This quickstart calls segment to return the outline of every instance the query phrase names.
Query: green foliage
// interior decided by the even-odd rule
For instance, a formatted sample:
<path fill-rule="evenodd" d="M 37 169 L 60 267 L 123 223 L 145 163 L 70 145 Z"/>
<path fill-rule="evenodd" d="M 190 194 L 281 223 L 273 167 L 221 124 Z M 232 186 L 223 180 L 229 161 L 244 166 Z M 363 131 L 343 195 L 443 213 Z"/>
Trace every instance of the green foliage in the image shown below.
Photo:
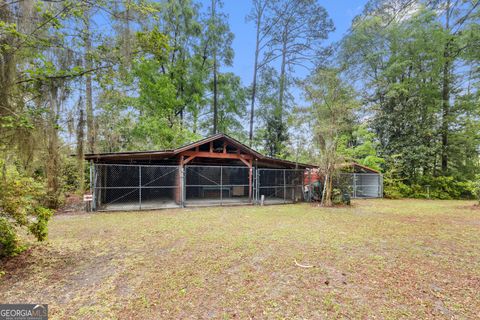
<path fill-rule="evenodd" d="M 156 61 L 163 62 L 167 60 L 170 49 L 168 42 L 168 37 L 164 34 L 159 31 L 158 27 L 154 27 L 151 31 L 147 32 L 138 32 L 137 35 L 138 42 L 141 49 L 150 54 L 152 54 Z"/>
<path fill-rule="evenodd" d="M 83 188 L 79 188 L 79 175 L 78 168 L 76 163 L 77 159 L 73 157 L 67 157 L 63 160 L 62 177 L 61 181 L 62 183 L 62 191 L 65 193 L 73 193 L 80 189 L 85 191 L 85 187 L 89 184 L 88 178 L 89 180 L 89 166 L 85 165 L 85 172 L 84 172 L 86 180 L 84 184 Z"/>
<path fill-rule="evenodd" d="M 385 173 L 383 177 L 383 185 L 384 197 L 390 199 L 397 199 L 407 197 L 412 193 L 411 188 L 407 185 L 400 179 L 393 177 L 390 171 Z"/>
<path fill-rule="evenodd" d="M 467 183 L 467 187 L 474 196 L 478 201 L 480 205 L 480 174 L 478 174 L 474 177 L 476 178 L 472 181 L 468 181 Z"/>
<path fill-rule="evenodd" d="M 266 124 L 262 137 L 264 141 L 264 149 L 267 155 L 274 157 L 281 158 L 285 158 L 288 156 L 288 152 L 286 148 L 286 143 L 288 140 L 288 129 L 287 125 L 283 121 L 281 117 L 275 114 L 268 114 L 264 116 Z"/>
<path fill-rule="evenodd" d="M 440 199 L 444 200 L 451 199 L 471 199 L 475 194 L 473 189 L 472 191 L 472 182 L 468 181 L 459 181 L 451 176 L 440 176 L 436 177 L 428 176 L 423 176 L 418 180 L 407 185 L 403 180 L 393 178 L 389 175 L 384 175 L 384 197 L 394 199 L 403 198 L 421 198 Z"/>
<path fill-rule="evenodd" d="M 280 81 L 279 76 L 275 69 L 271 67 L 267 67 L 262 70 L 258 87 L 258 98 L 260 106 L 258 112 L 258 117 L 261 122 L 257 135 L 262 141 L 258 143 L 259 145 L 268 156 L 282 158 L 287 158 L 289 154 L 286 147 L 289 137 L 287 124 L 284 118 L 284 114 L 287 114 L 288 107 L 292 104 L 292 97 L 286 93 L 282 110 L 280 110 L 278 100 Z"/>
<path fill-rule="evenodd" d="M 36 221 L 31 222 L 29 226 L 29 230 L 31 234 L 35 236 L 38 241 L 42 241 L 46 240 L 48 233 L 48 222 L 51 217 L 53 213 L 51 210 L 41 207 L 35 207 L 33 215 L 36 217 Z"/>
<path fill-rule="evenodd" d="M 307 100 L 310 104 L 311 122 L 314 129 L 314 138 L 319 150 L 319 155 L 318 164 L 320 172 L 324 177 L 325 190 L 322 199 L 322 205 L 331 206 L 333 198 L 333 181 L 335 173 L 340 165 L 345 161 L 339 150 L 341 139 L 350 128 L 353 122 L 354 114 L 359 105 L 355 97 L 353 88 L 341 79 L 339 75 L 339 70 L 335 69 L 319 69 L 310 77 L 304 88 Z"/>
<path fill-rule="evenodd" d="M 21 174 L 15 167 L 5 165 L 1 183 L 2 187 L 0 191 L 0 232 L 2 235 L 1 239 L 0 256 L 8 256 L 19 252 L 22 248 L 17 236 L 17 228 L 23 228 L 35 237 L 39 241 L 45 240 L 47 236 L 47 224 L 52 214 L 51 210 L 42 207 L 42 202 L 45 198 L 46 194 L 43 181 L 38 181 L 33 178 Z"/>
<path fill-rule="evenodd" d="M 351 205 L 351 199 L 349 193 L 345 192 L 340 189 L 336 188 L 333 188 L 332 193 L 332 201 L 333 205 Z"/>
<path fill-rule="evenodd" d="M 371 168 L 382 172 L 382 166 L 385 162 L 385 160 L 378 156 L 378 151 L 379 144 L 376 138 L 375 133 L 369 130 L 366 124 L 361 124 L 350 134 L 345 134 L 340 138 L 339 147 L 339 153 L 344 155 L 345 158 L 354 160 L 354 161 Z"/>
<path fill-rule="evenodd" d="M 218 93 L 218 131 L 231 135 L 235 137 L 239 138 L 244 130 L 241 120 L 245 117 L 246 113 L 247 93 L 246 89 L 242 86 L 240 77 L 239 77 L 232 73 L 231 72 L 219 74 L 217 87 Z"/>
<path fill-rule="evenodd" d="M 415 11 L 400 19 L 390 9 L 388 1 L 371 1 L 363 14 L 352 22 L 352 32 L 342 40 L 341 60 L 348 72 L 350 79 L 357 81 L 360 92 L 365 98 L 368 121 L 368 130 L 373 136 L 358 140 L 352 133 L 344 138 L 344 155 L 368 166 L 395 174 L 390 176 L 386 173 L 384 190 L 387 197 L 427 197 L 443 199 L 471 197 L 471 193 L 466 188 L 467 181 L 472 180 L 479 168 L 480 122 L 480 110 L 478 102 L 478 53 L 478 38 L 474 33 L 479 9 L 466 2 L 450 2 L 451 8 L 437 7 L 435 3 L 420 1 Z M 450 11 L 450 27 L 458 22 L 458 29 L 454 32 L 446 24 L 445 11 Z"/>
<path fill-rule="evenodd" d="M 0 217 L 0 258 L 14 255 L 21 252 L 21 247 L 14 228 L 12 224 L 6 218 Z"/>

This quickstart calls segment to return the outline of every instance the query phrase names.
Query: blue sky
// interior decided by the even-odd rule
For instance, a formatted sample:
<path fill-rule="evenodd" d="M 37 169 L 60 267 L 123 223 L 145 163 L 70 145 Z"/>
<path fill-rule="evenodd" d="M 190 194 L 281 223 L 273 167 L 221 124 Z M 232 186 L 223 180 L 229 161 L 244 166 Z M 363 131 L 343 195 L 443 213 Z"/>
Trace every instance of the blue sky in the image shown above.
<path fill-rule="evenodd" d="M 224 0 L 224 7 L 223 11 L 229 16 L 230 27 L 235 36 L 233 43 L 233 47 L 235 55 L 233 67 L 226 70 L 231 71 L 240 76 L 244 85 L 250 85 L 253 71 L 253 63 L 255 44 L 255 30 L 253 24 L 245 22 L 245 16 L 249 13 L 251 6 L 251 1 L 247 0 Z M 318 0 L 321 5 L 327 10 L 335 25 L 336 31 L 331 33 L 327 43 L 333 42 L 339 40 L 348 29 L 354 16 L 360 13 L 367 0 Z M 211 0 L 203 0 L 203 5 L 207 8 Z"/>

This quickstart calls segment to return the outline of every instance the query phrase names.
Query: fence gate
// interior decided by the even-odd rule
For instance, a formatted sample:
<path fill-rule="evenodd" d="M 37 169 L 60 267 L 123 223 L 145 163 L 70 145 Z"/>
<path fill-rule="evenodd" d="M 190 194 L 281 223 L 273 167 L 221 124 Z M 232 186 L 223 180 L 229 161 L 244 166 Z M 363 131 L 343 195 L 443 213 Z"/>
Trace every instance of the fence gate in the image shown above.
<path fill-rule="evenodd" d="M 296 169 L 257 169 L 256 184 L 256 197 L 257 203 L 261 201 L 262 195 L 264 198 L 265 204 L 293 203 L 304 200 L 303 188 L 304 184 L 304 170 Z"/>
<path fill-rule="evenodd" d="M 201 166 L 187 165 L 185 168 L 185 197 L 184 202 L 186 206 L 216 205 L 235 204 L 248 204 L 253 203 L 253 184 L 250 174 L 250 170 L 248 167 L 226 166 Z"/>
<path fill-rule="evenodd" d="M 143 165 L 95 164 L 94 171 L 93 188 L 94 192 L 93 207 L 94 210 L 136 210 L 180 207 L 182 196 L 180 171 L 178 166 Z"/>

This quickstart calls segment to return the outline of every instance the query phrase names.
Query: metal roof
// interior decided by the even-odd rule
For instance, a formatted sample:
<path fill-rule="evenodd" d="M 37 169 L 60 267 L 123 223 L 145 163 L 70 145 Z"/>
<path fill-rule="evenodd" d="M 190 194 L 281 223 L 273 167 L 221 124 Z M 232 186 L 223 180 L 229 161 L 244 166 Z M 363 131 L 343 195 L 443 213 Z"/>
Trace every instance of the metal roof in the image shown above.
<path fill-rule="evenodd" d="M 174 149 L 161 150 L 139 151 L 117 152 L 101 153 L 85 154 L 84 158 L 87 160 L 110 160 L 108 159 L 127 160 L 132 157 L 139 159 L 150 159 L 158 157 L 164 158 L 173 157 L 183 152 L 196 147 L 219 139 L 223 139 L 244 152 L 253 156 L 258 160 L 279 164 L 285 164 L 291 166 L 298 166 L 306 168 L 312 168 L 317 167 L 314 165 L 301 163 L 265 156 L 246 145 L 231 137 L 223 133 L 219 133 Z"/>

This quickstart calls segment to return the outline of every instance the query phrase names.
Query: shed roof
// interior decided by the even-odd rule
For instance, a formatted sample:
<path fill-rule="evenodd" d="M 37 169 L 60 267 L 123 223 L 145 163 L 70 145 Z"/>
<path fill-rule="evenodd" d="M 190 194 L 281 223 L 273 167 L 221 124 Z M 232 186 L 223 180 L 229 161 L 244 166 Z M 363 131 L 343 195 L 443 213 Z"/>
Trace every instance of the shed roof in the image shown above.
<path fill-rule="evenodd" d="M 297 163 L 292 161 L 274 158 L 263 155 L 255 150 L 235 139 L 223 133 L 219 133 L 188 144 L 175 149 L 140 151 L 114 152 L 85 154 L 85 159 L 88 160 L 100 161 L 133 160 L 140 160 L 144 159 L 148 160 L 157 158 L 158 159 L 175 157 L 183 152 L 212 141 L 219 140 L 223 140 L 245 153 L 253 156 L 257 160 L 278 165 L 295 166 L 303 168 L 312 168 L 317 167 L 314 165 L 301 163 Z"/>
<path fill-rule="evenodd" d="M 360 172 L 371 173 L 375 173 L 379 174 L 380 173 L 379 171 L 356 162 L 347 162 L 339 166 L 342 168 L 349 167 L 359 171 Z"/>

